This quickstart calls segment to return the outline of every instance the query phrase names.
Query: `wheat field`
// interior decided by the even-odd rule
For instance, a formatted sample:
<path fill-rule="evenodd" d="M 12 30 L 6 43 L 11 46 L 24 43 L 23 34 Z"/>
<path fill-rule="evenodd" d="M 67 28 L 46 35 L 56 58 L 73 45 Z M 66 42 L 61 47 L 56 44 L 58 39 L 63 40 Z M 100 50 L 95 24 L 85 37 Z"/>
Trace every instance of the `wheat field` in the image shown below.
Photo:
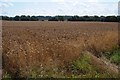
<path fill-rule="evenodd" d="M 38 77 L 53 77 L 57 78 L 66 77 L 71 77 L 74 73 L 74 77 L 76 75 L 81 78 L 82 76 L 80 75 L 87 75 L 92 74 L 88 77 L 95 77 L 96 73 L 97 72 L 101 74 L 107 73 L 111 75 L 118 74 L 118 69 L 116 65 L 111 63 L 102 57 L 105 55 L 110 51 L 117 47 L 118 43 L 118 23 L 95 22 L 71 22 L 63 21 L 65 22 L 57 21 L 59 22 L 39 21 L 3 21 L 2 24 L 2 35 L 3 41 L 2 39 L 3 45 L 3 74 L 8 74 L 12 77 L 33 77 L 31 78 Z M 85 67 L 84 66 L 85 70 L 81 69 L 75 70 L 76 66 L 75 69 L 71 69 L 71 64 L 78 59 L 84 60 L 83 55 L 86 56 L 88 52 L 91 57 L 88 59 L 93 60 L 89 64 L 93 66 L 97 66 L 97 71 L 96 69 L 94 73 L 92 68 L 89 69 Z M 83 64 L 87 64 L 85 62 L 81 63 L 81 66 L 78 66 L 80 69 Z M 112 66 L 108 66 L 105 62 L 106 62 Z M 104 76 L 107 77 L 111 77 L 109 76 Z M 104 63 L 102 63 L 102 59 L 103 61 Z"/>

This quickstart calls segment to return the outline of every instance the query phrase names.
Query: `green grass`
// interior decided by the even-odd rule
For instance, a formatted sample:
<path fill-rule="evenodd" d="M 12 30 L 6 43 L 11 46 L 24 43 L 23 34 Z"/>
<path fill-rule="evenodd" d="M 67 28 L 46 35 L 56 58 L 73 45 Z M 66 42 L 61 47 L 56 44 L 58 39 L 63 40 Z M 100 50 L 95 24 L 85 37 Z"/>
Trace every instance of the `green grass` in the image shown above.
<path fill-rule="evenodd" d="M 120 49 L 119 49 L 115 51 L 114 50 L 110 58 L 110 61 L 115 64 L 118 65 L 120 64 Z"/>
<path fill-rule="evenodd" d="M 117 65 L 117 66 L 120 65 L 120 47 L 119 46 L 115 46 L 115 48 L 114 46 L 112 50 L 107 52 L 103 52 L 103 56 L 105 56 L 109 61 L 110 59 L 111 63 L 113 63 Z"/>
<path fill-rule="evenodd" d="M 11 76 L 7 73 L 6 73 L 2 76 L 2 80 L 12 80 Z"/>
<path fill-rule="evenodd" d="M 87 73 L 93 71 L 93 67 L 91 66 L 89 62 L 90 62 L 90 57 L 87 55 L 83 55 L 83 56 L 78 59 L 79 60 L 74 61 L 72 66 L 72 70 L 77 71 L 79 71 L 83 73 Z"/>
<path fill-rule="evenodd" d="M 112 78 L 117 77 L 108 73 L 103 73 L 105 74 L 98 72 L 99 70 L 95 65 L 94 67 L 91 63 L 90 65 L 91 60 L 89 56 L 90 55 L 83 54 L 79 59 L 75 60 L 71 66 L 71 69 L 74 74 L 71 74 L 71 78 Z M 113 61 L 115 61 L 114 59 Z"/>

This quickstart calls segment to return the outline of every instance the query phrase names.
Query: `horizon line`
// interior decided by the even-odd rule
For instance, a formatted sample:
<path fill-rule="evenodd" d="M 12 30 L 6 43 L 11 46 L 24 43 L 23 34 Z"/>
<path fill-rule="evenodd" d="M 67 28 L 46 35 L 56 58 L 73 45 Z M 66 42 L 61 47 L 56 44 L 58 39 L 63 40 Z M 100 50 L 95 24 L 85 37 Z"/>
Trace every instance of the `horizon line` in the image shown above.
<path fill-rule="evenodd" d="M 13 17 L 18 16 L 24 16 L 22 15 L 27 16 L 49 16 L 53 17 L 58 16 L 82 16 L 80 17 L 85 16 L 100 16 L 98 17 L 103 16 L 120 16 L 119 14 L 117 15 L 29 15 L 23 14 L 21 15 L 10 16 L 8 15 L 0 15 L 1 16 Z"/>

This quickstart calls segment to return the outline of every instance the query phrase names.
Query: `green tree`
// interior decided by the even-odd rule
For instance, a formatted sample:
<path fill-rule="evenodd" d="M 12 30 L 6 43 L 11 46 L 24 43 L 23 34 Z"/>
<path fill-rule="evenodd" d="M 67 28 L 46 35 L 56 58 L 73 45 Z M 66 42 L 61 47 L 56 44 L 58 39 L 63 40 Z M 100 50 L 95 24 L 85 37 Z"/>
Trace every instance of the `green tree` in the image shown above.
<path fill-rule="evenodd" d="M 80 17 L 76 15 L 74 16 L 72 16 L 72 17 L 67 20 L 69 21 L 80 21 Z"/>
<path fill-rule="evenodd" d="M 14 19 L 16 21 L 20 21 L 20 17 L 19 16 L 15 16 Z"/>
<path fill-rule="evenodd" d="M 103 22 L 105 21 L 105 16 L 100 16 L 100 21 Z"/>
<path fill-rule="evenodd" d="M 107 16 L 105 19 L 106 22 L 118 22 L 118 20 L 116 16 Z"/>
<path fill-rule="evenodd" d="M 99 16 L 94 15 L 96 16 L 92 17 L 94 18 L 94 21 L 100 21 L 100 20 Z"/>
<path fill-rule="evenodd" d="M 9 17 L 7 16 L 2 16 L 2 20 L 9 20 Z"/>
<path fill-rule="evenodd" d="M 52 17 L 47 20 L 49 21 L 57 21 L 59 20 L 55 17 Z"/>
<path fill-rule="evenodd" d="M 83 16 L 84 21 L 89 21 L 90 19 L 90 17 L 86 15 L 87 16 Z"/>
<path fill-rule="evenodd" d="M 27 17 L 26 15 L 27 21 L 31 21 L 29 20 L 31 19 L 29 15 Z"/>
<path fill-rule="evenodd" d="M 22 20 L 20 21 L 26 21 L 27 19 L 25 15 L 21 15 L 20 19 Z"/>
<path fill-rule="evenodd" d="M 38 17 L 34 16 L 31 16 L 30 20 L 33 21 L 38 21 L 39 20 Z"/>
<path fill-rule="evenodd" d="M 58 21 L 64 21 L 64 17 L 62 16 L 57 16 Z"/>

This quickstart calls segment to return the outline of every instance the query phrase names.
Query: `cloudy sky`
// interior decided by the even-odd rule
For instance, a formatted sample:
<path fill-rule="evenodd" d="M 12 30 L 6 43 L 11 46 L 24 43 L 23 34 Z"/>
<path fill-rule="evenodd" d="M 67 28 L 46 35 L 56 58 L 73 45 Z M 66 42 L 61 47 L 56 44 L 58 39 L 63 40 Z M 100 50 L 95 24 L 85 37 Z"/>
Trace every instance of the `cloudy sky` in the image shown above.
<path fill-rule="evenodd" d="M 0 0 L 0 9 L 2 9 L 0 13 L 0 15 L 14 16 L 17 15 L 41 15 L 46 16 L 50 15 L 48 16 L 63 15 L 77 15 L 81 16 L 86 15 L 100 15 L 98 16 L 105 15 L 117 15 L 118 13 L 118 4 L 119 0 Z"/>

